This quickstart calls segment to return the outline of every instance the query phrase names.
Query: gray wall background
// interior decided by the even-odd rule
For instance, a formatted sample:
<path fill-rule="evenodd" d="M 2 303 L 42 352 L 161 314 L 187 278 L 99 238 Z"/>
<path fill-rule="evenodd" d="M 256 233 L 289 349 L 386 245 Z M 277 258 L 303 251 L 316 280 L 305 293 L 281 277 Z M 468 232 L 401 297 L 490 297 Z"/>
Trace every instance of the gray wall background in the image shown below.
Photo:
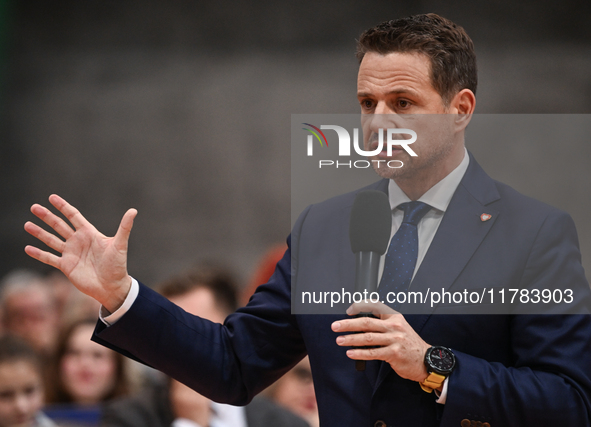
<path fill-rule="evenodd" d="M 486 2 L 486 6 L 465 0 L 448 5 L 434 1 L 384 1 L 216 2 L 147 0 L 48 1 L 5 1 L 4 51 L 0 107 L 0 169 L 2 205 L 0 212 L 0 277 L 14 267 L 43 268 L 24 254 L 23 247 L 35 241 L 23 231 L 23 223 L 32 218 L 28 206 L 56 192 L 74 204 L 104 233 L 112 236 L 126 208 L 135 207 L 140 211 L 131 238 L 129 272 L 150 285 L 203 259 L 220 260 L 234 268 L 239 278 L 246 279 L 267 247 L 286 238 L 290 228 L 290 114 L 295 113 L 356 113 L 355 87 L 357 64 L 354 58 L 355 38 L 366 28 L 388 19 L 434 10 L 465 27 L 477 46 L 480 75 L 477 111 L 482 113 L 585 114 L 591 112 L 591 2 L 510 1 Z M 591 272 L 591 229 L 589 225 L 591 173 L 587 162 L 591 149 L 585 137 L 541 147 L 536 139 L 525 137 L 516 145 L 499 137 L 499 145 L 467 142 L 485 169 L 494 177 L 530 195 L 569 211 L 577 222 L 586 269 Z"/>

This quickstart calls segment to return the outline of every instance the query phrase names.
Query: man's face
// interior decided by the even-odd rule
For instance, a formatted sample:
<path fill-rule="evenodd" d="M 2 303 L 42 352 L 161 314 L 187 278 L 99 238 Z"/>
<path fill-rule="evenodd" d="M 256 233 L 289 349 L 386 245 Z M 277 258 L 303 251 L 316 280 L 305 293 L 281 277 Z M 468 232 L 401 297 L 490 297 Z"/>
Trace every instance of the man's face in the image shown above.
<path fill-rule="evenodd" d="M 378 146 L 378 129 L 397 128 L 413 129 L 418 135 L 417 141 L 409 146 L 418 155 L 414 158 L 400 146 L 394 146 L 390 157 L 387 156 L 385 142 L 382 152 L 371 158 L 375 160 L 398 160 L 403 162 L 404 166 L 400 168 L 385 168 L 385 162 L 372 162 L 378 174 L 386 178 L 417 178 L 449 161 L 451 152 L 464 144 L 453 129 L 453 115 L 449 114 L 442 98 L 432 85 L 430 73 L 430 61 L 426 55 L 414 53 L 392 53 L 383 55 L 369 51 L 364 57 L 360 65 L 358 77 L 358 98 L 361 108 L 365 150 L 373 150 Z M 384 130 L 384 143 L 387 136 Z"/>

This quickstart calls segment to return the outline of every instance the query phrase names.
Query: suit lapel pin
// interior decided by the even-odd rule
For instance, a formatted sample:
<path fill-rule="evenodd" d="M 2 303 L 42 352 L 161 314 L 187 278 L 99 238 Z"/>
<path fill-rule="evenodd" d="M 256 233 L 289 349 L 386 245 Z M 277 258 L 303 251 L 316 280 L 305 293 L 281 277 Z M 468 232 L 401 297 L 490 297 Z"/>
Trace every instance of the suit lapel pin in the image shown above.
<path fill-rule="evenodd" d="M 486 213 L 482 213 L 480 217 L 481 221 L 484 222 L 490 220 L 492 217 L 492 215 Z"/>

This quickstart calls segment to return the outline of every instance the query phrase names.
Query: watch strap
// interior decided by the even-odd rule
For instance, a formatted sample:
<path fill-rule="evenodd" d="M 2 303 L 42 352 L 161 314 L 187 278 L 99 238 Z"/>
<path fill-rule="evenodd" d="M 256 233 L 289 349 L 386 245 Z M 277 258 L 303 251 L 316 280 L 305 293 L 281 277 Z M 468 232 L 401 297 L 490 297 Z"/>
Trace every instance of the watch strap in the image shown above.
<path fill-rule="evenodd" d="M 442 386 L 443 383 L 447 377 L 433 372 L 432 371 L 424 381 L 419 383 L 421 387 L 425 392 L 430 393 L 435 389 L 437 389 Z"/>

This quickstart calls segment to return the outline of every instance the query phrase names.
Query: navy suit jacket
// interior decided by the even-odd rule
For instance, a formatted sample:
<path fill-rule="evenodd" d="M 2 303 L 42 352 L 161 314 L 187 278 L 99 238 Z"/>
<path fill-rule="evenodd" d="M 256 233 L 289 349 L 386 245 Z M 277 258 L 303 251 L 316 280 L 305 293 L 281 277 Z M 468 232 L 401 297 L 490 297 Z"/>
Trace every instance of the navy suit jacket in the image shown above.
<path fill-rule="evenodd" d="M 353 361 L 346 357 L 346 348 L 337 346 L 330 324 L 346 314 L 291 314 L 292 282 L 296 292 L 314 288 L 314 283 L 328 284 L 335 289 L 352 280 L 355 262 L 348 243 L 349 212 L 356 193 L 349 193 L 309 207 L 299 218 L 288 241 L 288 249 L 269 282 L 259 287 L 249 303 L 218 325 L 188 314 L 143 285 L 133 307 L 110 328 L 99 322 L 93 339 L 156 368 L 181 381 L 215 401 L 243 405 L 309 353 L 322 426 L 369 426 L 381 420 L 386 426 L 459 426 L 465 419 L 497 426 L 574 426 L 591 424 L 591 317 L 587 315 L 518 315 L 454 314 L 444 305 L 405 318 L 428 344 L 451 347 L 458 363 L 448 382 L 447 404 L 435 404 L 435 396 L 422 391 L 417 383 L 400 378 L 387 363 L 377 362 L 364 372 L 356 372 Z M 414 279 L 413 290 L 444 288 L 451 291 L 494 287 L 540 289 L 561 287 L 576 289 L 575 304 L 582 312 L 590 291 L 582 268 L 574 223 L 566 213 L 526 197 L 488 177 L 472 157 L 468 169 L 452 199 L 430 247 Z M 387 191 L 386 179 L 371 187 Z M 482 212 L 493 216 L 488 222 L 480 219 Z"/>

